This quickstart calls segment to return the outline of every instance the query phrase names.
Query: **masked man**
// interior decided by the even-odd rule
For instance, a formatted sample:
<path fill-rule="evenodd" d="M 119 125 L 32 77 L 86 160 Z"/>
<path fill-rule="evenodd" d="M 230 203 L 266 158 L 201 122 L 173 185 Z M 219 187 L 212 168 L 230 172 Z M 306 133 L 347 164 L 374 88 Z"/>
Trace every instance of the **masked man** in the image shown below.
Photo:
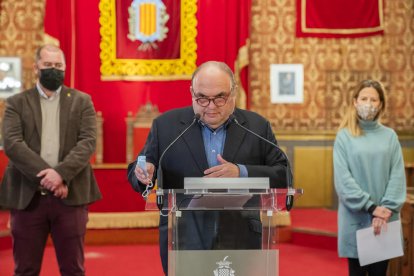
<path fill-rule="evenodd" d="M 36 51 L 34 70 L 38 80 L 35 87 L 8 98 L 3 123 L 4 150 L 9 160 L 0 189 L 0 205 L 11 209 L 11 232 L 13 240 L 13 252 L 15 264 L 14 275 L 39 275 L 45 244 L 50 233 L 55 249 L 61 275 L 84 275 L 84 238 L 88 216 L 87 204 L 102 198 L 89 162 L 95 149 L 96 139 L 96 115 L 90 96 L 62 85 L 66 66 L 63 51 L 53 45 L 44 45 Z"/>

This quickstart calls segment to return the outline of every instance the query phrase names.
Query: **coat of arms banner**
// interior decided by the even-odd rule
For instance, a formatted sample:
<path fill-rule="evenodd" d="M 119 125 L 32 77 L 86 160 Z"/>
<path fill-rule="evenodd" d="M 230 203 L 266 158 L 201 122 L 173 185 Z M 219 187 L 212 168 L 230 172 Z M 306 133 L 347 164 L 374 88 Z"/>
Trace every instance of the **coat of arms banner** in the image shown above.
<path fill-rule="evenodd" d="M 100 31 L 101 37 L 100 50 L 101 68 L 101 80 L 140 80 L 144 81 L 153 80 L 168 80 L 189 79 L 196 66 L 197 55 L 196 50 L 197 20 L 195 15 L 197 10 L 196 0 L 100 0 Z"/>

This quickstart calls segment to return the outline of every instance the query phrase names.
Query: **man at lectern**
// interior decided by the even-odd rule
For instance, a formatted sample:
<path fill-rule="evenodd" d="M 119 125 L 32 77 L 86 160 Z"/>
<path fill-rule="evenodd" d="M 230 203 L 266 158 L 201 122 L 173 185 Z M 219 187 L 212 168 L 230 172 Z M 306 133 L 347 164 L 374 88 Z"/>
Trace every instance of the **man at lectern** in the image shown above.
<path fill-rule="evenodd" d="M 128 168 L 128 179 L 135 190 L 142 193 L 150 183 L 155 181 L 157 175 L 156 171 L 161 165 L 162 173 L 162 189 L 178 189 L 183 188 L 184 177 L 269 177 L 271 188 L 286 188 L 287 160 L 277 147 L 270 143 L 277 143 L 269 122 L 261 116 L 253 112 L 235 108 L 235 100 L 237 87 L 233 73 L 225 63 L 213 61 L 209 61 L 199 66 L 193 74 L 190 89 L 192 100 L 192 107 L 179 108 L 165 113 L 154 120 L 152 127 L 144 148 L 139 155 L 146 155 L 146 171 L 142 170 L 135 162 L 131 163 Z M 194 218 L 196 226 L 188 237 L 193 243 L 190 249 L 217 249 L 216 240 L 224 237 L 213 236 L 223 219 L 230 219 L 238 222 L 233 229 L 226 230 L 229 235 L 240 235 L 240 241 L 237 245 L 239 249 L 257 249 L 261 247 L 261 223 L 257 213 L 253 212 L 249 215 L 235 218 L 231 215 L 225 218 L 206 212 L 202 217 Z M 159 228 L 160 232 L 160 251 L 164 272 L 167 273 L 167 217 L 161 216 Z M 244 129 L 241 125 L 271 142 L 266 142 L 253 135 Z"/>

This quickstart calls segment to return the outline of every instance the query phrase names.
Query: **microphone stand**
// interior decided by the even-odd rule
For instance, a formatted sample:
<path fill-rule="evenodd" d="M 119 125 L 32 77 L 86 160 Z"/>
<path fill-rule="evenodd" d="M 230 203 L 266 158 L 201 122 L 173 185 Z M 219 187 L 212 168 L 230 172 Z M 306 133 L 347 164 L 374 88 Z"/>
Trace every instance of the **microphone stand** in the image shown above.
<path fill-rule="evenodd" d="M 294 196 L 289 194 L 289 189 L 293 188 L 292 181 L 292 173 L 289 160 L 287 156 L 284 151 L 280 149 L 280 147 L 276 144 L 261 136 L 249 129 L 240 124 L 234 115 L 230 115 L 230 121 L 234 121 L 236 125 L 240 127 L 251 134 L 273 146 L 279 150 L 279 152 L 281 152 L 287 163 L 286 170 L 287 184 L 288 192 L 287 190 L 286 203 L 285 201 L 287 211 L 289 211 L 292 209 L 293 205 Z"/>
<path fill-rule="evenodd" d="M 163 157 L 164 157 L 166 153 L 176 142 L 178 140 L 193 126 L 195 122 L 198 122 L 200 118 L 200 114 L 195 114 L 194 118 L 190 125 L 181 132 L 167 147 L 162 153 L 158 163 L 157 173 L 158 185 L 156 192 L 156 203 L 159 210 L 161 211 L 163 206 L 163 194 L 164 196 L 163 189 L 163 182 L 162 163 Z"/>

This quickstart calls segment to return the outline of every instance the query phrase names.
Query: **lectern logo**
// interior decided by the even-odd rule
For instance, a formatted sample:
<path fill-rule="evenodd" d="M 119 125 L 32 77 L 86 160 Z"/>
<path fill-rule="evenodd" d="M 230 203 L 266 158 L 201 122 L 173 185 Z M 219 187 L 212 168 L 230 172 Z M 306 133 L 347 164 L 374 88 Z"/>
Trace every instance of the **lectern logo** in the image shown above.
<path fill-rule="evenodd" d="M 235 271 L 229 265 L 233 263 L 229 261 L 227 261 L 228 256 L 227 256 L 221 261 L 215 263 L 218 265 L 218 268 L 214 270 L 214 276 L 235 276 Z"/>

